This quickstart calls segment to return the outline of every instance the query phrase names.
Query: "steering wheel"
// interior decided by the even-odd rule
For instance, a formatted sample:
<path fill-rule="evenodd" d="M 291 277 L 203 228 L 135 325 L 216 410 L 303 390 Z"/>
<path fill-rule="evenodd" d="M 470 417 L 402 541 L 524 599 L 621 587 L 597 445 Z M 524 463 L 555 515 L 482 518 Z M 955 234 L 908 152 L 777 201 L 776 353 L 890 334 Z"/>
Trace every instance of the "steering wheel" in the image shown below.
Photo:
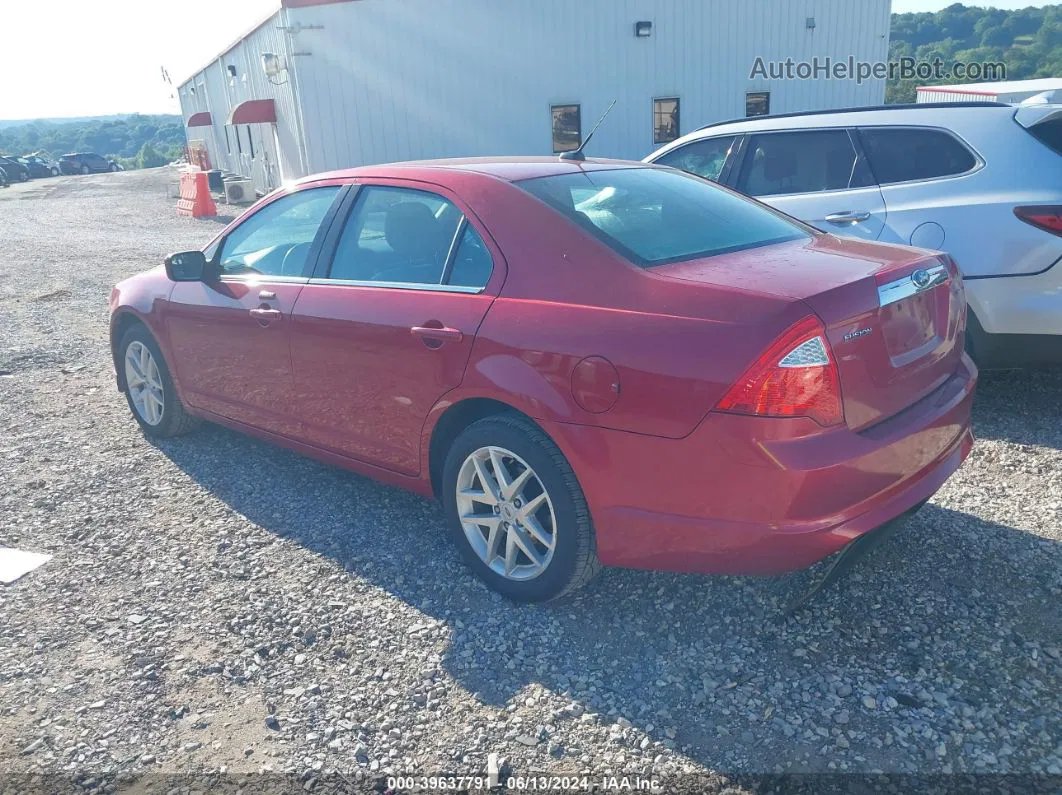
<path fill-rule="evenodd" d="M 303 242 L 291 246 L 285 255 L 281 266 L 280 275 L 289 276 L 302 276 L 308 254 L 311 248 L 311 243 Z"/>

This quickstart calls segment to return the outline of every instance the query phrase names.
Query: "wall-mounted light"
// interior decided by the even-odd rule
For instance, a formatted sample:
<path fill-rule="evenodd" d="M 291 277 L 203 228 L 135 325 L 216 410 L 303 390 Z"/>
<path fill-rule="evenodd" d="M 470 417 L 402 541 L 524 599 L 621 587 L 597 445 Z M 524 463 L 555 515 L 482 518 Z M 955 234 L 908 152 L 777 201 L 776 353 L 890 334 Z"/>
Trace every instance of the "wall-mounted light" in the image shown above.
<path fill-rule="evenodd" d="M 650 37 L 652 33 L 652 21 L 637 21 L 634 26 L 634 32 L 636 37 Z"/>
<path fill-rule="evenodd" d="M 813 30 L 816 26 L 816 22 L 814 17 L 806 17 L 806 29 Z"/>

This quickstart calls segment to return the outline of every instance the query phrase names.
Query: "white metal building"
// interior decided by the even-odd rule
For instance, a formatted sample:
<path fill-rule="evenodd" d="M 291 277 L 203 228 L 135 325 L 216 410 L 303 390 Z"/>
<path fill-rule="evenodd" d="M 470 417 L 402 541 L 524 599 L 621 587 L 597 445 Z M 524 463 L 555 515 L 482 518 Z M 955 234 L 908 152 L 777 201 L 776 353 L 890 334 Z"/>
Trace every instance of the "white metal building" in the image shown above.
<path fill-rule="evenodd" d="M 1009 103 L 1020 103 L 1039 94 L 1052 91 L 1059 92 L 1056 96 L 1062 96 L 1062 78 L 1043 78 L 1027 80 L 979 83 L 918 87 L 916 93 L 918 103 L 939 102 L 993 101 Z"/>
<path fill-rule="evenodd" d="M 283 6 L 178 87 L 189 140 L 206 146 L 212 165 L 249 176 L 260 191 L 310 173 L 377 162 L 470 155 L 540 155 L 575 147 L 614 98 L 616 105 L 587 150 L 593 155 L 639 159 L 660 144 L 709 122 L 748 115 L 879 104 L 884 98 L 884 81 L 752 77 L 755 60 L 809 62 L 815 59 L 885 61 L 889 47 L 890 0 L 479 0 L 281 0 Z"/>

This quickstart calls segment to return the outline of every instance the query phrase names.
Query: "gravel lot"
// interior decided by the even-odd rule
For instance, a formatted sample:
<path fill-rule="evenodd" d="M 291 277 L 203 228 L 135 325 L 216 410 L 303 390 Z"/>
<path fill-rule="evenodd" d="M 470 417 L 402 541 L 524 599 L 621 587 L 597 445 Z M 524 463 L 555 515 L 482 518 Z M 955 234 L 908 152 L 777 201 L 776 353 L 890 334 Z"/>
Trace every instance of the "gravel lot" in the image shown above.
<path fill-rule="evenodd" d="M 0 591 L 0 773 L 61 772 L 92 788 L 118 774 L 220 771 L 293 773 L 305 780 L 337 770 L 352 783 L 397 774 L 484 774 L 491 753 L 510 771 L 589 772 L 594 775 L 702 773 L 705 790 L 724 786 L 720 777 L 779 772 L 1062 773 L 1062 371 L 984 375 L 976 409 L 977 446 L 965 466 L 911 522 L 796 618 L 780 619 L 779 606 L 809 581 L 807 572 L 776 579 L 701 577 L 609 569 L 574 600 L 546 607 L 515 607 L 488 592 L 463 569 L 435 504 L 213 426 L 179 440 L 153 446 L 140 434 L 114 384 L 107 342 L 107 298 L 113 282 L 159 262 L 166 252 L 204 244 L 219 224 L 178 217 L 164 190 L 173 173 L 162 170 L 36 181 L 0 192 L 0 544 L 54 554 L 50 564 Z"/>

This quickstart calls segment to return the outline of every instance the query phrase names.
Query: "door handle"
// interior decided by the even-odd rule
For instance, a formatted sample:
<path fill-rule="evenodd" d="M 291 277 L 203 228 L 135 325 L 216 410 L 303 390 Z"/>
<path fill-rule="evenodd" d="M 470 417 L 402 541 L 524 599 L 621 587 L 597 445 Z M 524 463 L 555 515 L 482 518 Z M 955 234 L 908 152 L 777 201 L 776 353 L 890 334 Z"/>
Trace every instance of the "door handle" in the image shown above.
<path fill-rule="evenodd" d="M 458 329 L 447 327 L 415 326 L 411 328 L 412 335 L 426 340 L 443 341 L 449 341 L 460 342 L 463 338 L 463 333 Z"/>
<path fill-rule="evenodd" d="M 282 312 L 276 309 L 260 308 L 249 309 L 250 316 L 260 321 L 269 322 L 275 320 L 279 320 L 282 316 Z"/>
<path fill-rule="evenodd" d="M 849 225 L 867 221 L 871 216 L 871 212 L 866 212 L 844 211 L 826 215 L 825 220 L 831 224 L 840 225 Z"/>

